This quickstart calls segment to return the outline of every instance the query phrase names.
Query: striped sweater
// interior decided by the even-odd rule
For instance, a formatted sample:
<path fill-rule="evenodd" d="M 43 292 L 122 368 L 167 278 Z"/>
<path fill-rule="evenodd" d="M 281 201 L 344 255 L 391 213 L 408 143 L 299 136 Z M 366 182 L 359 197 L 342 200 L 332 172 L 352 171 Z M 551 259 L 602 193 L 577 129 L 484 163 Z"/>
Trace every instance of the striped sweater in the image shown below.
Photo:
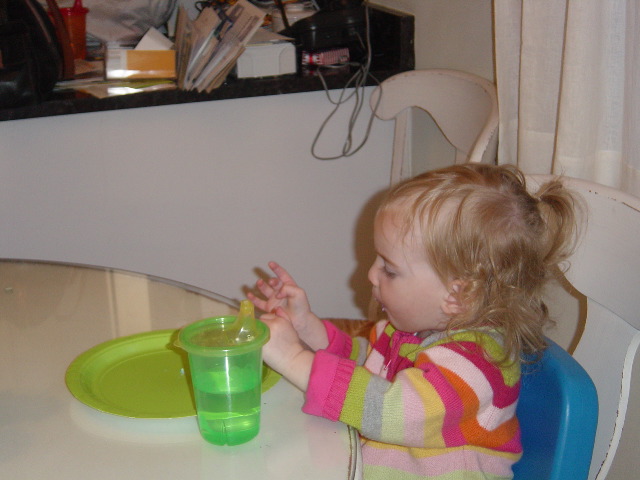
<path fill-rule="evenodd" d="M 378 479 L 499 480 L 512 478 L 512 466 L 521 456 L 520 430 L 515 413 L 520 386 L 520 368 L 518 363 L 500 367 L 487 360 L 487 356 L 499 357 L 502 350 L 500 336 L 491 331 L 460 331 L 447 338 L 439 332 L 424 339 L 409 333 L 396 330 L 387 321 L 377 323 L 368 340 L 351 337 L 325 321 L 330 346 L 316 352 L 303 409 L 307 413 L 346 423 L 358 429 L 361 435 L 365 480 Z"/>

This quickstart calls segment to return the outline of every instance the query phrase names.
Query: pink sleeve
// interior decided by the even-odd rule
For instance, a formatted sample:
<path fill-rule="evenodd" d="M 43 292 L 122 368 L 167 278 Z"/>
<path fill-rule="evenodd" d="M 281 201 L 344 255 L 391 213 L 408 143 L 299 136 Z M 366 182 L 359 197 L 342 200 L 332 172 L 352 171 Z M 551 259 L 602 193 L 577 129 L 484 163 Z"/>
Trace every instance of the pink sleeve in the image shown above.
<path fill-rule="evenodd" d="M 349 358 L 352 350 L 352 338 L 329 321 L 323 320 L 323 323 L 327 332 L 329 344 L 325 350 L 330 353 L 346 358 Z"/>
<path fill-rule="evenodd" d="M 347 358 L 342 358 L 325 350 L 318 350 L 315 355 L 305 397 L 305 403 L 302 408 L 303 412 L 313 415 L 325 417 L 333 421 L 338 421 L 343 406 L 347 391 L 355 366 L 355 362 Z"/>

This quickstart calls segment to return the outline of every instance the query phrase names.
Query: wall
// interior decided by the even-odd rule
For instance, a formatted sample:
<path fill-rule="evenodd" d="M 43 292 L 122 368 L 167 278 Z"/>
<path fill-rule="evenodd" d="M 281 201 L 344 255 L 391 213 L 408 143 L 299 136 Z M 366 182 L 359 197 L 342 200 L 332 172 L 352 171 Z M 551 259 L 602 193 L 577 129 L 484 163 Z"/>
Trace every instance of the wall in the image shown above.
<path fill-rule="evenodd" d="M 367 145 L 352 157 L 331 161 L 316 160 L 309 152 L 318 127 L 333 108 L 323 92 L 308 93 L 156 107 L 3 122 L 0 128 L 0 257 L 58 260 L 110 266 L 158 275 L 202 287 L 233 298 L 243 298 L 242 286 L 255 282 L 257 268 L 266 268 L 267 260 L 281 261 L 307 290 L 319 315 L 362 318 L 369 299 L 370 289 L 365 275 L 372 258 L 371 229 L 367 219 L 371 198 L 388 184 L 393 125 L 377 121 Z M 318 151 L 327 156 L 342 148 L 350 105 L 346 105 L 328 126 Z M 354 137 L 360 140 L 362 131 L 356 130 Z M 360 126 L 369 118 L 364 114 Z"/>
<path fill-rule="evenodd" d="M 371 0 L 372 4 L 380 5 L 413 14 L 415 18 L 415 28 L 416 68 L 451 68 L 471 72 L 491 80 L 494 78 L 492 8 L 492 0 Z"/>

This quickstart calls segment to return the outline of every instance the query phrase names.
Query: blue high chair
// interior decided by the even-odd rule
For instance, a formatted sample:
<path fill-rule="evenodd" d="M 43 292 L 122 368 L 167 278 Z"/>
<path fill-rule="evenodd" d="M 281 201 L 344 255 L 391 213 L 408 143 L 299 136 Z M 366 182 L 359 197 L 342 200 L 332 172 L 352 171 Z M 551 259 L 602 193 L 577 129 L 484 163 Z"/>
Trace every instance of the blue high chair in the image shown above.
<path fill-rule="evenodd" d="M 598 412 L 598 402 L 596 389 L 589 375 L 572 356 L 551 340 L 547 340 L 549 344 L 540 362 L 523 364 L 521 391 L 517 412 L 522 432 L 523 457 L 514 467 L 514 480 L 585 480 L 588 476 L 597 424 Z"/>

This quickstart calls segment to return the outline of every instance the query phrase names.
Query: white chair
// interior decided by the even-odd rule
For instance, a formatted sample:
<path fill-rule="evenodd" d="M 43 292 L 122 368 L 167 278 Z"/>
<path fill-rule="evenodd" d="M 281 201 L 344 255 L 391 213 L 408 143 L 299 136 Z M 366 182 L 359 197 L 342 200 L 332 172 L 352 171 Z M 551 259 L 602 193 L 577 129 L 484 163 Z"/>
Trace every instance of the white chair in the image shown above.
<path fill-rule="evenodd" d="M 395 120 L 395 127 L 391 176 L 392 184 L 411 175 L 411 138 L 412 134 L 411 117 L 411 108 L 419 108 L 429 113 L 443 134 L 456 150 L 455 163 L 474 162 L 494 163 L 496 157 L 498 134 L 498 109 L 495 85 L 487 80 L 467 72 L 443 69 L 429 69 L 404 72 L 386 79 L 371 95 L 370 104 L 377 117 L 383 120 Z"/>
<path fill-rule="evenodd" d="M 586 315 L 582 332 L 573 355 L 589 374 L 595 384 L 598 395 L 599 415 L 595 443 L 588 479 L 607 480 L 639 478 L 640 472 L 640 456 L 637 451 L 640 440 L 640 378 L 638 349 L 640 342 L 640 199 L 608 187 L 585 181 L 563 177 L 563 183 L 583 196 L 586 202 L 588 223 L 581 244 L 570 260 L 566 277 L 573 287 L 586 297 Z M 533 175 L 529 177 L 531 190 L 552 177 Z"/>

